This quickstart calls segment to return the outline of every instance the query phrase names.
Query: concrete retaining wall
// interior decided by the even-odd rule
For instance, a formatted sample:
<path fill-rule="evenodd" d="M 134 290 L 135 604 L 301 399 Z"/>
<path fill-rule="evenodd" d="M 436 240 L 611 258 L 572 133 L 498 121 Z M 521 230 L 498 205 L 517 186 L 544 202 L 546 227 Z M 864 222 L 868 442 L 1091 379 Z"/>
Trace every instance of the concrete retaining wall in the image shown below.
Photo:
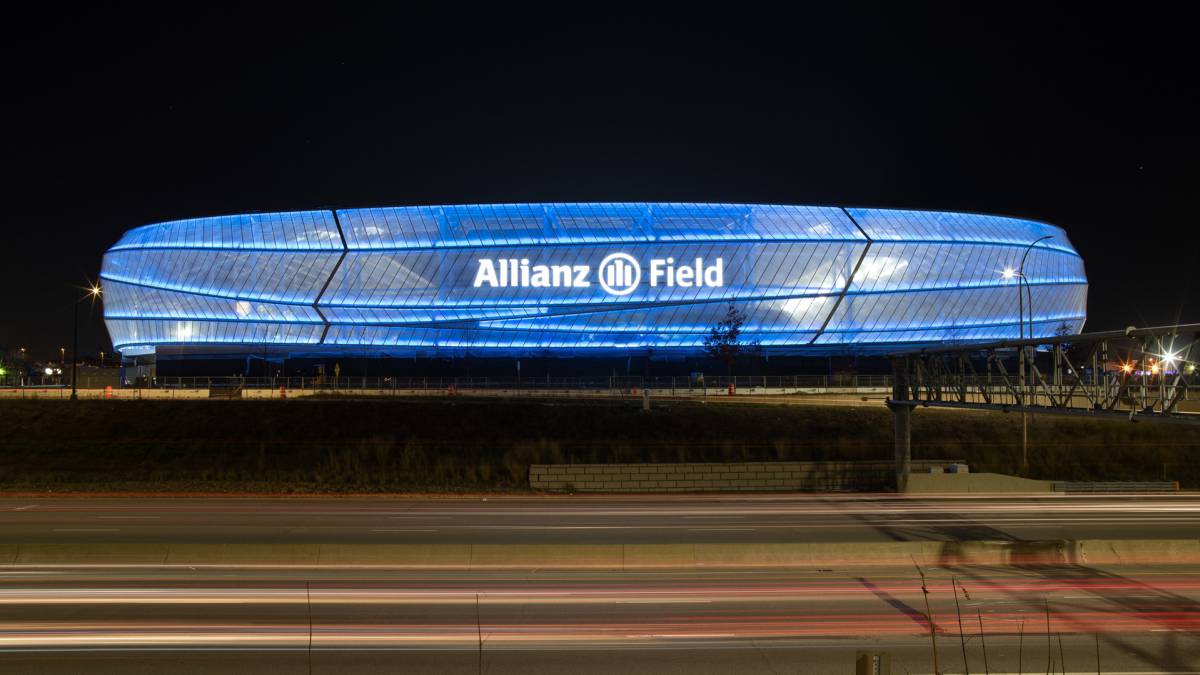
<path fill-rule="evenodd" d="M 538 490 L 583 492 L 701 492 L 724 491 L 842 491 L 887 489 L 894 481 L 894 464 L 886 461 L 858 462 L 830 462 L 676 463 L 531 465 L 529 477 L 531 488 Z M 913 462 L 913 471 L 928 472 L 931 466 L 944 466 L 954 460 L 921 460 Z"/>

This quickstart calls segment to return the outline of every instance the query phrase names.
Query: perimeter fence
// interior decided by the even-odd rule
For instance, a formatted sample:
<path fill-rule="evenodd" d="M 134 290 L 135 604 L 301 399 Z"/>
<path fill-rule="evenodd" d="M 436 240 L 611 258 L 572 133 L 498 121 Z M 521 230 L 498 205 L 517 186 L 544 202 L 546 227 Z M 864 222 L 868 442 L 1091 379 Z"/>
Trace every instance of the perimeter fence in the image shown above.
<path fill-rule="evenodd" d="M 751 389 L 805 390 L 819 391 L 839 389 L 889 389 L 893 378 L 889 375 L 826 376 L 822 375 L 782 375 L 778 376 L 660 376 L 536 377 L 531 378 L 503 377 L 362 377 L 159 377 L 152 383 L 153 387 L 168 389 L 201 389 L 224 388 L 310 390 L 426 390 L 442 392 L 450 390 L 465 392 L 475 390 L 596 390 L 629 391 L 649 389 L 657 391 L 728 390 L 732 384 L 734 390 Z"/>

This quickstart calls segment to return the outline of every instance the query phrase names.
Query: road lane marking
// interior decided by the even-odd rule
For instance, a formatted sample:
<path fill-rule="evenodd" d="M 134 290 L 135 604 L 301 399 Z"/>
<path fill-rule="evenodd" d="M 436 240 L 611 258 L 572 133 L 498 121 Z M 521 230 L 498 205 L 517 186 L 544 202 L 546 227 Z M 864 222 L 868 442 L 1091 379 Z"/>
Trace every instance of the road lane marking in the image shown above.
<path fill-rule="evenodd" d="M 160 519 L 162 516 L 154 515 L 119 515 L 105 516 L 96 516 L 97 519 Z"/>
<path fill-rule="evenodd" d="M 615 604 L 712 604 L 712 600 L 680 598 L 641 598 L 639 599 L 623 599 L 611 601 Z"/>

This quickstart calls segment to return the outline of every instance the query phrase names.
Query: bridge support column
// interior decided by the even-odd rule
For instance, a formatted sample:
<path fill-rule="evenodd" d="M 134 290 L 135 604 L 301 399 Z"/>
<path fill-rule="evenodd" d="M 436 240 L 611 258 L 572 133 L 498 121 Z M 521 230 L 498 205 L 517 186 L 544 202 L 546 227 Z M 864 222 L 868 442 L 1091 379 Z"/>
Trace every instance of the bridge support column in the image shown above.
<path fill-rule="evenodd" d="M 895 484 L 897 492 L 902 493 L 907 490 L 908 478 L 911 471 L 911 420 L 912 410 L 910 406 L 889 404 L 894 419 L 894 451 L 896 480 Z"/>
<path fill-rule="evenodd" d="M 887 405 L 893 414 L 894 426 L 894 453 L 896 478 L 895 483 L 896 492 L 903 493 L 907 491 L 908 479 L 911 469 L 911 423 L 912 407 L 904 403 L 910 399 L 908 381 L 908 359 L 893 359 L 893 393 Z"/>

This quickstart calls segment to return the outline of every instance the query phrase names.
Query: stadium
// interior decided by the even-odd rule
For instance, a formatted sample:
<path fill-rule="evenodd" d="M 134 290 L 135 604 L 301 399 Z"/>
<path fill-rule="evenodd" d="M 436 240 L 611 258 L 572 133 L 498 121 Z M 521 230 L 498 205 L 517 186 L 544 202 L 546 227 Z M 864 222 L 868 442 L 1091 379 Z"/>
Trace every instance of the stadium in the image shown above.
<path fill-rule="evenodd" d="M 1085 321 L 1087 285 L 1083 262 L 1061 228 L 1032 220 L 979 214 L 866 208 L 696 203 L 535 203 L 321 210 L 208 217 L 151 224 L 128 231 L 103 257 L 104 318 L 115 348 L 127 359 L 224 357 L 254 354 L 288 358 L 421 356 L 444 355 L 570 357 L 700 353 L 706 337 L 733 306 L 744 316 L 741 339 L 775 355 L 878 354 L 921 345 L 1014 338 L 1022 331 L 1038 336 L 1080 332 Z"/>

